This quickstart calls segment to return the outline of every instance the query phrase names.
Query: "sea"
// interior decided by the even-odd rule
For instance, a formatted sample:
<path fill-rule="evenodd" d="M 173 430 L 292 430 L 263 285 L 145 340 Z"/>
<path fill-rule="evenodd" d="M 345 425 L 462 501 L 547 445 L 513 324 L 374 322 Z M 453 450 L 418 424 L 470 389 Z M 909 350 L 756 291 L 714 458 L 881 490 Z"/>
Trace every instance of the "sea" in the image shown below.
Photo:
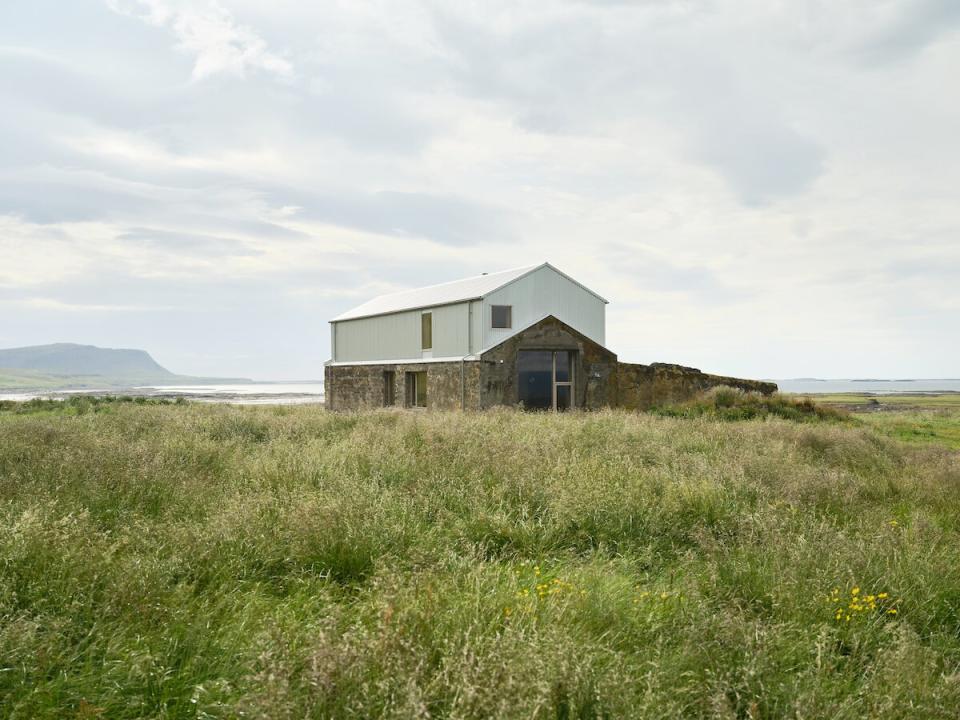
<path fill-rule="evenodd" d="M 180 398 L 199 402 L 256 405 L 322 404 L 324 400 L 323 384 L 318 382 L 260 382 L 243 384 L 176 385 L 141 386 L 128 388 L 114 388 L 19 392 L 0 392 L 0 400 L 24 401 L 36 398 L 63 399 L 78 395 L 111 396 L 123 395 L 173 399 Z M 960 393 L 960 379 L 800 379 L 774 379 L 782 392 L 801 394 L 847 393 L 863 393 L 880 395 Z"/>
<path fill-rule="evenodd" d="M 803 394 L 844 393 L 864 393 L 880 395 L 905 394 L 929 394 L 960 393 L 960 378 L 948 379 L 823 379 L 802 378 L 798 379 L 781 379 L 775 380 L 781 392 Z"/>
<path fill-rule="evenodd" d="M 24 401 L 36 398 L 53 399 L 64 399 L 79 395 L 108 396 L 128 396 L 172 399 L 183 398 L 192 401 L 249 405 L 323 404 L 324 399 L 323 384 L 318 382 L 261 382 L 257 383 L 194 385 L 169 385 L 141 386 L 126 388 L 90 388 L 71 390 L 20 392 L 0 392 L 0 400 L 13 400 Z"/>

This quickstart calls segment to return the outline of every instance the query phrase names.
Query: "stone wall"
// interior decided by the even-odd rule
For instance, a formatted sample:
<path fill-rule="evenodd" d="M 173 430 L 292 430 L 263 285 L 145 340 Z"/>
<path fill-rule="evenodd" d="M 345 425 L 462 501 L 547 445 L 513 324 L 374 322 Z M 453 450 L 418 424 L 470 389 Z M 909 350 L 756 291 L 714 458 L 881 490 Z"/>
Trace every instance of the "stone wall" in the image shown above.
<path fill-rule="evenodd" d="M 612 404 L 612 381 L 617 363 L 615 354 L 553 317 L 548 317 L 482 354 L 480 365 L 479 387 L 481 409 L 500 405 L 515 406 L 519 403 L 517 383 L 518 376 L 516 363 L 519 350 L 569 350 L 576 351 L 573 379 L 574 406 L 578 408 L 598 409 Z"/>
<path fill-rule="evenodd" d="M 385 406 L 385 371 L 394 372 L 394 406 L 408 407 L 407 373 L 427 372 L 427 408 L 449 410 L 518 405 L 517 360 L 519 350 L 575 350 L 573 381 L 574 407 L 590 409 L 617 407 L 639 410 L 687 400 L 704 391 L 721 385 L 764 394 L 776 392 L 777 384 L 706 374 L 694 368 L 658 363 L 647 365 L 617 362 L 617 355 L 551 316 L 522 331 L 481 355 L 480 361 L 330 366 L 325 367 L 325 388 L 327 408 L 335 410 L 353 410 Z"/>
<path fill-rule="evenodd" d="M 769 394 L 777 391 L 777 385 L 773 383 L 706 374 L 697 369 L 677 365 L 658 363 L 648 365 L 625 363 L 618 363 L 615 376 L 617 406 L 629 409 L 645 410 L 656 406 L 688 400 L 701 392 L 720 386 L 727 386 L 750 392 Z"/>
<path fill-rule="evenodd" d="M 461 362 L 451 362 L 360 365 L 325 366 L 325 402 L 328 410 L 355 410 L 382 407 L 386 406 L 386 392 L 385 373 L 391 370 L 394 374 L 393 396 L 395 407 L 408 407 L 407 384 L 407 373 L 426 371 L 427 375 L 427 408 L 450 410 L 461 409 L 461 402 L 466 409 L 475 409 L 479 407 L 478 387 L 480 374 L 478 362 L 462 362 L 463 382 L 461 386 Z"/>

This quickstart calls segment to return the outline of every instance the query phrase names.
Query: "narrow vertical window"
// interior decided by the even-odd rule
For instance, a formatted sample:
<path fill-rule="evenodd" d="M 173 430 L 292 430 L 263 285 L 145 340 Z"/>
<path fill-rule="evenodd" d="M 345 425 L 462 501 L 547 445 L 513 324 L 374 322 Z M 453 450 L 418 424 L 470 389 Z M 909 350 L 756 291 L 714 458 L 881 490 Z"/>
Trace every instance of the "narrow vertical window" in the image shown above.
<path fill-rule="evenodd" d="M 416 380 L 415 404 L 418 407 L 427 407 L 427 373 L 423 371 L 416 373 L 415 382 Z"/>
<path fill-rule="evenodd" d="M 427 312 L 421 314 L 421 332 L 422 350 L 432 350 L 432 313 Z"/>
<path fill-rule="evenodd" d="M 393 406 L 395 403 L 395 375 L 394 371 L 384 371 L 384 406 Z"/>
<path fill-rule="evenodd" d="M 492 328 L 512 328 L 512 306 L 506 305 L 491 305 L 492 317 Z"/>

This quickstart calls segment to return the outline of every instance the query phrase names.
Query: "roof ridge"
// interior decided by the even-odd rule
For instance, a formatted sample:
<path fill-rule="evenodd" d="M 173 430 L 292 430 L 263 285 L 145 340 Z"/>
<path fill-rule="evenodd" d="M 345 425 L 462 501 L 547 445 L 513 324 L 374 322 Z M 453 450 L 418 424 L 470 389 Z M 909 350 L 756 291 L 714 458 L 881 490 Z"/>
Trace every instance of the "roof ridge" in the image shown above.
<path fill-rule="evenodd" d="M 382 298 L 423 290 L 427 290 L 486 277 L 507 273 L 533 270 L 549 263 L 542 263 L 538 265 L 522 266 L 497 271 L 490 273 L 482 273 L 444 282 L 421 286 L 379 295 L 372 298 L 368 302 Z"/>
<path fill-rule="evenodd" d="M 524 266 L 471 276 L 465 278 L 378 295 L 332 318 L 330 322 L 358 319 L 407 311 L 420 310 L 481 299 L 546 267 L 561 277 L 578 286 L 604 303 L 609 302 L 597 293 L 549 263 L 543 262 L 535 265 Z"/>
<path fill-rule="evenodd" d="M 437 306 L 481 298 L 536 270 L 549 265 L 545 262 L 535 265 L 523 266 L 470 276 L 455 280 L 378 295 L 336 316 L 331 322 L 354 319 Z M 401 302 L 406 298 L 418 301 L 405 305 Z M 460 294 L 456 294 L 456 288 L 461 285 L 465 288 Z"/>

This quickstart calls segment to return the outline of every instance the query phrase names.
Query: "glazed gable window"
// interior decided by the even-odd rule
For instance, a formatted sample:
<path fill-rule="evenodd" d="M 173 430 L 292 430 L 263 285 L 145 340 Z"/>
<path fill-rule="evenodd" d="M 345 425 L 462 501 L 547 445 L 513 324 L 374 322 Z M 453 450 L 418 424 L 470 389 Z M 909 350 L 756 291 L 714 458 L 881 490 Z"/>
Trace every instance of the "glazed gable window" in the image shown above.
<path fill-rule="evenodd" d="M 492 328 L 512 328 L 512 306 L 506 305 L 491 305 L 492 315 Z"/>

